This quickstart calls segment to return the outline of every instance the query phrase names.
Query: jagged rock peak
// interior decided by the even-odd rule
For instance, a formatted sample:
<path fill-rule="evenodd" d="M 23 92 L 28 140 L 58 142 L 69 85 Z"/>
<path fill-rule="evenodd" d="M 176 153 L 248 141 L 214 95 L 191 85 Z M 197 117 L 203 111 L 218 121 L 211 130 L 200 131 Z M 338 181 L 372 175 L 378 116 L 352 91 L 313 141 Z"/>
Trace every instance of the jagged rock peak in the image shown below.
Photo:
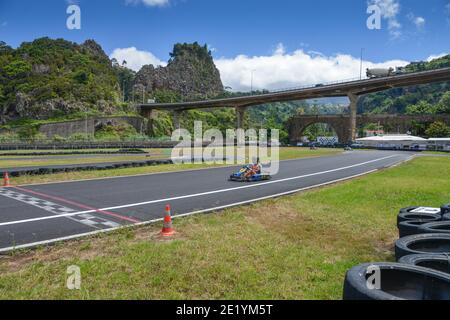
<path fill-rule="evenodd" d="M 223 92 L 223 85 L 220 77 L 220 73 L 215 65 L 211 54 L 206 45 L 201 46 L 196 42 L 192 44 L 175 44 L 173 51 L 167 67 L 155 67 L 151 65 L 143 66 L 136 76 L 135 85 L 146 87 L 148 93 L 151 94 L 156 90 L 168 90 L 176 92 L 185 98 L 196 98 L 213 97 Z"/>

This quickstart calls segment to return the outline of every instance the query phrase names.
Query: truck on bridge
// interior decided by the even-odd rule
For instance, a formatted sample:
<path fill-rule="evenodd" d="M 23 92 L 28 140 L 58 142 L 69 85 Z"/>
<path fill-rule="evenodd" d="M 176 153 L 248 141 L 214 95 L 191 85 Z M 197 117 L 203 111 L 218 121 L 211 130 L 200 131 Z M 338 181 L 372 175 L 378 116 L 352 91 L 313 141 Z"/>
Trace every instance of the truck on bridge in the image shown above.
<path fill-rule="evenodd" d="M 392 67 L 388 69 L 379 68 L 369 69 L 367 69 L 367 77 L 371 79 L 378 78 L 387 77 L 404 74 L 406 72 L 405 71 L 404 67 L 396 67 L 395 71 Z"/>

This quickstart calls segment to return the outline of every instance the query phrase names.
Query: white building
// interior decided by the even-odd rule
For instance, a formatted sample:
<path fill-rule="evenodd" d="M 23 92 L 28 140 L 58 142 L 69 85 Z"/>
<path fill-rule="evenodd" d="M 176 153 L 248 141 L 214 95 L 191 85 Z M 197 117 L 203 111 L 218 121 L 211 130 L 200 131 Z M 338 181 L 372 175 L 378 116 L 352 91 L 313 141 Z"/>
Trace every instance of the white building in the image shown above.
<path fill-rule="evenodd" d="M 357 143 L 365 147 L 399 149 L 424 150 L 437 150 L 450 151 L 450 138 L 434 138 L 426 139 L 419 137 L 407 135 L 379 135 L 381 136 L 376 136 L 357 139 Z"/>
<path fill-rule="evenodd" d="M 450 138 L 432 138 L 428 139 L 428 149 L 437 150 L 450 151 Z"/>

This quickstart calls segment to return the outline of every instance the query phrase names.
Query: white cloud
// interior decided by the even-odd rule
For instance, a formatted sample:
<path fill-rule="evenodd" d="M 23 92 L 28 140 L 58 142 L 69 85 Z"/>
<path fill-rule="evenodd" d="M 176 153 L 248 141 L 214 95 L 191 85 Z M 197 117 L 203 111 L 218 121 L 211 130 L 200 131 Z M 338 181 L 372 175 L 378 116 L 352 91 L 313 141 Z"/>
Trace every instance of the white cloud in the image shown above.
<path fill-rule="evenodd" d="M 304 85 L 310 85 L 359 77 L 360 71 L 360 58 L 345 54 L 339 54 L 332 56 L 327 56 L 315 54 L 308 52 L 307 53 L 300 49 L 290 53 L 285 52 L 284 46 L 278 45 L 277 49 L 271 56 L 255 56 L 251 57 L 244 55 L 240 55 L 234 58 L 224 58 L 216 59 L 215 62 L 221 74 L 222 80 L 225 86 L 231 87 L 233 91 L 249 91 L 251 86 L 252 69 L 253 71 L 253 86 L 257 89 L 266 89 L 270 90 L 294 87 Z M 380 63 L 373 63 L 369 61 L 363 61 L 363 75 L 364 77 L 366 68 L 386 68 L 406 65 L 409 62 L 401 60 L 393 60 Z"/>
<path fill-rule="evenodd" d="M 169 5 L 170 1 L 168 0 L 126 0 L 126 4 L 135 4 L 133 5 L 139 4 L 143 4 L 150 7 L 161 7 Z"/>
<path fill-rule="evenodd" d="M 411 13 L 407 15 L 408 19 L 418 28 L 416 29 L 423 29 L 423 26 L 424 28 L 426 22 L 425 18 L 419 16 L 417 17 L 413 14 Z"/>
<path fill-rule="evenodd" d="M 382 17 L 383 18 L 388 21 L 388 28 L 391 38 L 394 39 L 401 37 L 402 33 L 402 26 L 399 21 L 397 17 L 400 11 L 400 5 L 399 0 L 369 0 L 368 5 L 376 5 L 380 8 Z"/>
<path fill-rule="evenodd" d="M 212 45 L 211 44 L 207 44 L 207 46 L 208 50 L 212 52 L 212 53 L 216 53 L 218 51 L 217 48 L 216 48 Z"/>
<path fill-rule="evenodd" d="M 422 28 L 425 24 L 426 20 L 422 17 L 416 17 L 414 21 L 414 23 L 418 28 Z"/>
<path fill-rule="evenodd" d="M 429 62 L 435 59 L 437 59 L 445 56 L 449 54 L 447 53 L 440 53 L 442 54 L 431 55 L 425 60 Z"/>
<path fill-rule="evenodd" d="M 286 50 L 285 46 L 281 43 L 278 43 L 275 50 L 274 51 L 274 55 L 284 55 Z"/>
<path fill-rule="evenodd" d="M 143 65 L 151 64 L 155 66 L 165 66 L 166 63 L 160 60 L 154 55 L 150 52 L 145 51 L 141 51 L 134 47 L 128 48 L 118 48 L 114 50 L 110 56 L 111 59 L 114 58 L 121 64 L 123 60 L 127 61 L 127 67 L 135 71 L 139 71 Z"/>

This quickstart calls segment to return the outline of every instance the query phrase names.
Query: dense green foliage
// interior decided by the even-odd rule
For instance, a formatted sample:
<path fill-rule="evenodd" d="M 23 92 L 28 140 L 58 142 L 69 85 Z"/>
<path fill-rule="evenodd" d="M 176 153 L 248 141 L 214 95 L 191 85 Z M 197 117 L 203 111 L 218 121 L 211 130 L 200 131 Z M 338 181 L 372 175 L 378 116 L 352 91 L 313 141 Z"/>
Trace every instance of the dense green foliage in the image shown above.
<path fill-rule="evenodd" d="M 450 127 L 449 127 L 444 123 L 439 121 L 434 123 L 429 126 L 425 133 L 428 137 L 441 138 L 445 138 L 449 136 L 450 136 Z"/>
<path fill-rule="evenodd" d="M 108 125 L 103 127 L 95 132 L 95 139 L 102 141 L 112 141 L 125 140 L 142 139 L 143 137 L 138 134 L 134 127 L 126 123 L 122 123 L 117 125 Z"/>
<path fill-rule="evenodd" d="M 18 49 L 13 49 L 4 43 L 0 43 L 0 104 L 4 118 L 0 119 L 4 122 L 12 119 L 28 117 L 34 119 L 44 119 L 89 109 L 107 112 L 112 110 L 119 97 L 117 77 L 108 58 L 101 49 L 94 41 L 90 40 L 81 45 L 61 39 L 40 38 L 32 42 L 24 42 Z"/>
<path fill-rule="evenodd" d="M 123 102 L 130 101 L 135 101 L 135 96 L 133 96 L 134 90 L 134 82 L 136 73 L 132 70 L 126 67 L 127 63 L 126 61 L 122 61 L 122 65 L 120 65 L 118 61 L 114 58 L 111 61 L 114 71 L 117 77 L 118 82 L 120 87 L 120 93 Z"/>
<path fill-rule="evenodd" d="M 194 56 L 200 59 L 207 59 L 212 57 L 211 51 L 209 50 L 207 45 L 201 46 L 197 43 L 199 42 L 195 42 L 191 44 L 187 43 L 182 43 L 184 44 L 179 43 L 175 44 L 173 50 L 170 54 L 172 60 L 168 62 L 170 63 L 175 58 L 185 55 Z"/>

